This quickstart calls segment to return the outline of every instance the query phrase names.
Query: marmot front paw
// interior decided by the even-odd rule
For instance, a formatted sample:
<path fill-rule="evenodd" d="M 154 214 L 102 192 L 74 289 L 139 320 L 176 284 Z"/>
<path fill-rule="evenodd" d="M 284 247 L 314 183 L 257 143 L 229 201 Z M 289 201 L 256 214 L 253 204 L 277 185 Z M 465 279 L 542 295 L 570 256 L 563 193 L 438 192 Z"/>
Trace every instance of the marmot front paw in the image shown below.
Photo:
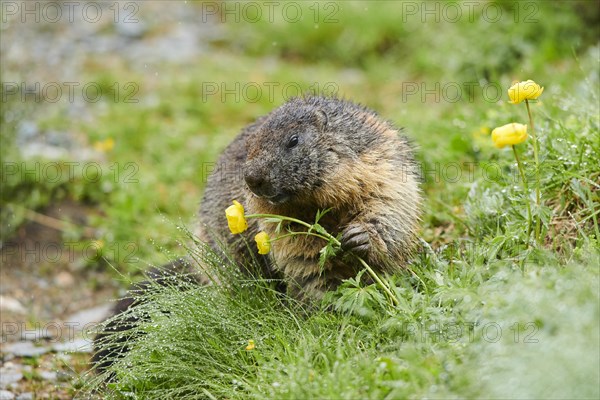
<path fill-rule="evenodd" d="M 371 237 L 368 228 L 362 224 L 351 224 L 342 232 L 341 243 L 343 251 L 350 251 L 354 254 L 360 257 L 364 257 L 368 255 L 372 247 Z"/>

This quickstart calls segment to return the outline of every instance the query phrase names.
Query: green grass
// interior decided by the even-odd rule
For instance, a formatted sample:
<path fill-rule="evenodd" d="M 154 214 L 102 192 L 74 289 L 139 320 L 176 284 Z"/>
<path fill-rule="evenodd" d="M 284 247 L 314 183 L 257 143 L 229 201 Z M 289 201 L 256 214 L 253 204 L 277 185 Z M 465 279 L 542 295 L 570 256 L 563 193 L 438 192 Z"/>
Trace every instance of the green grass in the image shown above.
<path fill-rule="evenodd" d="M 401 274 L 390 277 L 401 305 L 391 310 L 379 289 L 351 280 L 327 297 L 321 310 L 304 310 L 290 299 L 281 299 L 267 282 L 236 275 L 234 266 L 224 271 L 225 287 L 158 288 L 144 296 L 149 303 L 133 312 L 152 316 L 137 328 L 132 351 L 110 369 L 117 377 L 105 393 L 116 398 L 267 398 L 288 399 L 311 398 L 457 398 L 466 397 L 523 398 L 596 398 L 598 394 L 599 287 L 598 192 L 600 142 L 596 111 L 597 83 L 584 79 L 562 93 L 548 94 L 534 108 L 541 145 L 544 226 L 545 246 L 527 248 L 524 227 L 526 222 L 525 199 L 510 151 L 494 149 L 485 137 L 475 159 L 488 159 L 500 173 L 486 176 L 477 165 L 472 182 L 444 183 L 457 192 L 445 193 L 426 180 L 429 197 L 424 234 L 432 234 L 436 227 L 455 224 L 443 237 L 429 239 L 436 247 L 423 246 L 410 267 L 417 275 Z M 204 260 L 206 252 L 189 249 L 209 271 L 223 271 L 218 261 Z M 497 111 L 519 119 L 518 106 L 505 104 Z M 528 162 L 528 176 L 533 184 L 531 142 L 522 155 Z M 254 350 L 244 350 L 250 340 L 257 342 Z M 484 114 L 492 104 L 476 104 Z M 441 205 L 445 195 L 453 200 L 450 205 Z M 466 145 L 472 146 L 476 137 L 467 136 Z M 506 120 L 499 115 L 492 125 Z M 590 79 L 597 75 L 590 69 Z"/>
<path fill-rule="evenodd" d="M 362 102 L 399 125 L 414 142 L 424 174 L 425 201 L 421 236 L 424 241 L 410 267 L 413 272 L 390 277 L 401 305 L 391 310 L 377 288 L 352 279 L 310 311 L 275 292 L 270 282 L 245 278 L 209 259 L 203 267 L 223 274 L 228 286 L 159 288 L 143 295 L 150 301 L 134 312 L 150 315 L 150 320 L 140 325 L 131 351 L 109 371 L 117 376 L 102 395 L 115 398 L 290 398 L 599 398 L 599 240 L 600 134 L 598 116 L 598 45 L 594 36 L 597 7 L 592 3 L 535 2 L 537 23 L 514 25 L 510 19 L 493 24 L 481 19 L 456 23 L 421 23 L 420 18 L 398 23 L 396 2 L 369 4 L 342 1 L 336 17 L 341 23 L 315 23 L 308 17 L 296 24 L 259 22 L 253 25 L 225 23 L 225 36 L 211 46 L 211 56 L 184 66 L 158 65 L 159 79 L 116 61 L 108 71 L 103 60 L 90 54 L 86 79 L 102 82 L 138 82 L 140 103 L 106 102 L 91 121 L 65 119 L 60 109 L 38 106 L 44 128 L 76 130 L 89 144 L 112 137 L 116 146 L 105 154 L 105 168 L 117 162 L 122 179 L 115 181 L 106 176 L 100 185 L 81 180 L 54 183 L 13 179 L 3 181 L 3 237 L 9 236 L 24 219 L 23 209 L 39 210 L 66 197 L 94 205 L 101 213 L 89 222 L 108 246 L 135 242 L 137 262 L 129 263 L 109 252 L 94 267 L 116 266 L 115 277 L 140 273 L 146 263 L 155 264 L 189 253 L 205 258 L 198 248 L 179 245 L 190 242 L 179 226 L 191 226 L 201 196 L 207 163 L 211 163 L 243 126 L 285 100 L 281 90 L 252 102 L 206 95 L 202 83 L 258 83 L 266 92 L 265 82 L 296 83 L 305 91 L 333 82 L 339 95 Z M 525 197 L 511 151 L 494 149 L 487 130 L 513 121 L 528 123 L 524 105 L 508 105 L 506 91 L 513 80 L 534 79 L 546 89 L 533 108 L 540 145 L 544 245 L 527 247 Z M 457 83 L 464 93 L 458 102 L 406 94 L 407 82 L 426 85 Z M 20 162 L 9 134 L 14 124 L 3 122 L 2 153 L 4 160 Z M 535 184 L 531 140 L 519 146 L 531 187 Z M 492 83 L 501 89 L 499 98 L 488 99 L 481 88 Z M 130 163 L 135 164 L 135 182 L 124 180 Z M 30 112 L 21 105 L 7 104 L 20 116 Z M 88 388 L 102 388 L 99 378 L 90 377 Z M 256 342 L 255 350 L 245 351 L 249 339 Z M 506 13 L 516 4 L 502 1 Z"/>

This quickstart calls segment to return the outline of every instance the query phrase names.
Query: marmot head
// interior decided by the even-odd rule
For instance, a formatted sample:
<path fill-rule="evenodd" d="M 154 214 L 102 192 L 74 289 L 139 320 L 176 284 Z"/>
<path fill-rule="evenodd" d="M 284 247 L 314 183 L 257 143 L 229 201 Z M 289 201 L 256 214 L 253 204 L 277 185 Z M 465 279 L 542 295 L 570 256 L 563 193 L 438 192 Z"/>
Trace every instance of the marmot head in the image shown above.
<path fill-rule="evenodd" d="M 328 102 L 321 98 L 298 99 L 291 100 L 268 115 L 258 130 L 247 139 L 247 157 L 244 167 L 244 179 L 251 192 L 273 204 L 283 204 L 294 200 L 311 198 L 311 194 L 325 183 L 326 179 L 334 174 L 342 159 L 349 155 L 348 142 L 334 125 L 332 115 L 336 111 L 327 108 Z"/>

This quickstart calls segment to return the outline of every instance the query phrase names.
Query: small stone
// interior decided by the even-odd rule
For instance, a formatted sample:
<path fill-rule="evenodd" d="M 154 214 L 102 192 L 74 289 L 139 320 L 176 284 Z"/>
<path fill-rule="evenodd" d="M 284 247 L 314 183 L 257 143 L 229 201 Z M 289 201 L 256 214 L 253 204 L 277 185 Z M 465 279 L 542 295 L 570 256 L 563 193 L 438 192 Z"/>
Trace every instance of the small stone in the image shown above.
<path fill-rule="evenodd" d="M 56 336 L 57 330 L 52 328 L 51 326 L 39 327 L 31 329 L 22 330 L 20 336 L 20 341 L 27 341 L 31 342 L 40 341 L 46 339 L 52 339 Z"/>
<path fill-rule="evenodd" d="M 17 126 L 17 144 L 24 144 L 29 142 L 33 140 L 39 133 L 39 129 L 36 123 L 32 121 L 25 120 L 20 122 Z"/>
<path fill-rule="evenodd" d="M 64 148 L 69 149 L 72 147 L 73 143 L 72 136 L 68 132 L 54 131 L 46 131 L 45 134 L 46 143 L 52 146 Z"/>
<path fill-rule="evenodd" d="M 12 354 L 5 354 L 2 356 L 2 360 L 5 362 L 7 362 L 12 360 L 16 357 Z"/>
<path fill-rule="evenodd" d="M 82 339 L 77 339 L 72 341 L 61 343 L 57 343 L 52 346 L 52 349 L 57 352 L 66 352 L 87 353 L 91 353 L 93 350 L 93 346 L 91 340 L 80 338 Z"/>
<path fill-rule="evenodd" d="M 59 363 L 68 364 L 72 362 L 72 356 L 68 354 L 60 353 L 59 353 L 55 355 L 55 361 Z"/>
<path fill-rule="evenodd" d="M 38 374 L 40 377 L 40 378 L 44 380 L 53 382 L 57 380 L 57 373 L 52 371 L 40 370 L 38 370 Z"/>
<path fill-rule="evenodd" d="M 4 390 L 0 390 L 0 400 L 11 400 L 15 399 L 15 396 L 12 392 Z"/>
<path fill-rule="evenodd" d="M 47 145 L 43 143 L 33 142 L 34 143 L 25 144 L 19 148 L 22 156 L 22 157 L 28 160 L 38 157 L 43 157 L 49 160 L 62 160 L 67 158 L 69 154 L 67 150 L 59 147 Z"/>
<path fill-rule="evenodd" d="M 0 388 L 6 388 L 9 384 L 15 383 L 19 381 L 23 378 L 23 374 L 19 371 L 15 369 L 8 369 L 4 368 L 0 368 Z"/>
<path fill-rule="evenodd" d="M 58 287 L 64 288 L 69 287 L 73 285 L 75 281 L 73 275 L 68 272 L 64 271 L 62 271 L 55 276 L 54 281 Z"/>
<path fill-rule="evenodd" d="M 65 321 L 69 323 L 74 327 L 75 331 L 81 331 L 85 327 L 90 328 L 90 324 L 97 324 L 102 322 L 110 315 L 112 308 L 112 304 L 103 304 L 95 307 L 79 311 L 69 316 Z"/>
<path fill-rule="evenodd" d="M 34 357 L 42 355 L 50 351 L 50 349 L 45 347 L 36 347 L 32 342 L 26 341 L 19 342 L 11 343 L 4 345 L 3 352 L 7 353 L 11 353 L 18 357 Z"/>
<path fill-rule="evenodd" d="M 142 38 L 148 29 L 144 23 L 138 20 L 136 23 L 120 22 L 120 21 L 114 24 L 115 29 L 118 34 L 131 39 L 138 39 Z"/>
<path fill-rule="evenodd" d="M 28 311 L 26 309 L 18 300 L 11 297 L 0 295 L 0 309 L 8 311 L 19 314 L 24 314 Z"/>
<path fill-rule="evenodd" d="M 22 393 L 17 396 L 16 400 L 32 400 L 34 399 L 34 395 L 33 392 L 24 392 L 26 393 Z"/>

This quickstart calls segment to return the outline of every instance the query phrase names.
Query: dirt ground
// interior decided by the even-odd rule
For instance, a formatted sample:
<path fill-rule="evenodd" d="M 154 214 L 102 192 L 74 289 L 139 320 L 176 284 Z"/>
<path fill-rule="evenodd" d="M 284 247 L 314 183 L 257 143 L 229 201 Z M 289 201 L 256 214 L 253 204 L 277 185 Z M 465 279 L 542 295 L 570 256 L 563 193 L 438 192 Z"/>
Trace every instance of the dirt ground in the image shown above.
<path fill-rule="evenodd" d="M 74 397 L 80 384 L 79 376 L 87 370 L 95 323 L 101 322 L 106 316 L 112 304 L 108 299 L 118 296 L 118 285 L 108 274 L 85 268 L 85 258 L 91 255 L 74 249 L 60 230 L 49 225 L 49 221 L 70 221 L 85 227 L 88 216 L 97 211 L 73 202 L 62 202 L 38 213 L 35 217 L 38 221 L 30 221 L 21 226 L 14 237 L 4 243 L 0 251 L 2 267 L 0 271 L 0 291 L 2 298 L 1 316 L 2 340 L 0 345 L 1 359 L 2 388 L 24 399 L 31 393 L 37 398 L 49 398 L 68 399 Z"/>
<path fill-rule="evenodd" d="M 123 284 L 114 280 L 99 259 L 90 264 L 90 258 L 98 257 L 93 247 L 83 251 L 75 248 L 69 226 L 77 226 L 79 235 L 92 241 L 96 233 L 86 227 L 90 216 L 101 216 L 99 208 L 61 200 L 42 210 L 27 210 L 25 221 L 10 237 L 0 242 L 0 324 L 2 336 L 0 342 L 0 400 L 40 398 L 67 399 L 77 397 L 81 383 L 80 375 L 88 370 L 94 326 L 108 315 L 114 299 L 124 294 Z M 160 63 L 167 66 L 184 62 L 204 51 L 205 38 L 219 34 L 218 27 L 210 23 L 199 23 L 190 12 L 191 2 L 178 1 L 167 4 L 160 2 L 126 3 L 130 5 L 116 19 L 113 3 L 96 3 L 103 7 L 102 18 L 92 23 L 82 20 L 81 8 L 74 13 L 74 20 L 70 21 L 68 5 L 56 2 L 62 9 L 62 19 L 50 22 L 41 9 L 39 17 L 27 14 L 24 23 L 19 9 L 25 2 L 15 2 L 2 22 L 0 41 L 2 53 L 2 80 L 8 82 L 70 82 L 85 77 L 91 58 L 101 59 L 106 64 L 126 65 L 140 73 L 155 74 L 146 66 Z M 80 137 L 81 133 L 69 131 L 53 133 L 54 137 L 41 140 L 36 128 L 39 122 L 56 112 L 57 105 L 47 104 L 41 106 L 37 104 L 18 115 L 17 143 L 23 159 L 41 155 L 64 160 L 95 158 L 93 147 Z M 66 114 L 74 119 L 93 120 L 95 109 L 88 104 L 78 101 L 67 104 Z M 139 23 L 127 24 L 125 19 L 133 10 Z M 35 2 L 38 8 L 44 3 Z"/>

